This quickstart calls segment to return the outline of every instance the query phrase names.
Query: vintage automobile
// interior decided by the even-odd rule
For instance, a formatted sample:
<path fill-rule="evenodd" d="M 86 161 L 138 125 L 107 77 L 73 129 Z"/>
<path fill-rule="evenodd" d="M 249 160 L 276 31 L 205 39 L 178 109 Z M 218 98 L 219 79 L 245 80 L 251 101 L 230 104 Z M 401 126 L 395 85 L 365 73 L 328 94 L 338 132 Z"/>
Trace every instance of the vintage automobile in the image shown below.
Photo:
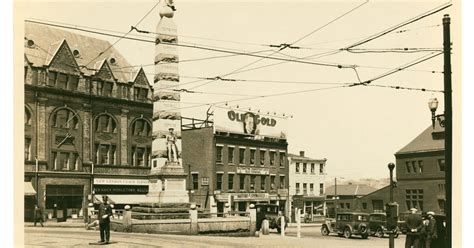
<path fill-rule="evenodd" d="M 276 229 L 280 233 L 282 229 L 281 224 L 281 218 L 285 218 L 285 225 L 283 229 L 284 231 L 288 225 L 289 219 L 289 218 L 280 213 L 279 205 L 275 204 L 260 203 L 255 205 L 256 211 L 256 226 L 257 230 L 261 229 L 264 221 L 268 221 L 268 225 L 270 229 Z"/>
<path fill-rule="evenodd" d="M 336 233 L 340 236 L 344 236 L 346 238 L 350 238 L 354 235 L 360 235 L 363 239 L 367 239 L 369 234 L 368 231 L 368 220 L 369 214 L 365 213 L 353 212 L 346 212 L 344 213 L 338 213 L 336 219 L 328 219 L 322 224 L 321 231 L 322 235 L 325 236 L 329 235 L 331 232 Z"/>
<path fill-rule="evenodd" d="M 385 213 L 373 213 L 369 215 L 369 235 L 376 236 L 382 238 L 386 234 L 390 234 L 391 231 L 387 228 L 387 218 Z M 399 234 L 399 230 L 397 226 L 393 232 L 395 238 L 397 238 Z"/>

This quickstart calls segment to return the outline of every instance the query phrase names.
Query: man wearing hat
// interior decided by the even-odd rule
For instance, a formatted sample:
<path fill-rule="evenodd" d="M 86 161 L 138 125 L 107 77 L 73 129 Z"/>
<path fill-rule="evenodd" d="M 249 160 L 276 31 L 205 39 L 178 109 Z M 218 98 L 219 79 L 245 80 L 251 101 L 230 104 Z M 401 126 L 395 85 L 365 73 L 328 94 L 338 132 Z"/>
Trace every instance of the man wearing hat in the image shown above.
<path fill-rule="evenodd" d="M 98 217 L 99 219 L 100 236 L 101 240 L 98 242 L 108 244 L 110 240 L 110 218 L 112 215 L 112 208 L 108 203 L 108 198 L 105 194 L 102 197 L 102 202 L 99 207 Z"/>
<path fill-rule="evenodd" d="M 415 208 L 411 208 L 410 210 L 410 214 L 406 217 L 405 222 L 408 230 L 407 231 L 405 246 L 405 248 L 418 248 L 420 244 L 420 232 L 423 225 L 422 219 L 421 215 L 417 214 L 417 209 Z"/>
<path fill-rule="evenodd" d="M 437 227 L 436 220 L 434 217 L 434 212 L 430 211 L 426 213 L 428 214 L 427 215 L 428 224 L 426 227 L 426 231 L 425 244 L 424 242 L 425 248 L 430 248 L 431 246 L 432 241 L 438 238 L 437 235 Z"/>

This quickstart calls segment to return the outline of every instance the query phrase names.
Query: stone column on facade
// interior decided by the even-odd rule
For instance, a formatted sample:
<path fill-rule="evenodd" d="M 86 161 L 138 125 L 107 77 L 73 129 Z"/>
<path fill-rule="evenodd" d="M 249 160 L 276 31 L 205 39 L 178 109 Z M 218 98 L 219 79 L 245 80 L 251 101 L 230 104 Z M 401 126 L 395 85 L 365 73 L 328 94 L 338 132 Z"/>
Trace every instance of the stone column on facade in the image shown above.
<path fill-rule="evenodd" d="M 152 167 L 150 173 L 150 184 L 154 181 L 163 181 L 166 183 L 161 187 L 150 185 L 148 196 L 150 201 L 156 201 L 163 203 L 189 202 L 189 197 L 186 188 L 186 174 L 182 165 L 181 154 L 181 123 L 180 100 L 180 93 L 174 90 L 179 89 L 178 53 L 176 44 L 178 38 L 176 25 L 173 20 L 174 12 L 174 7 L 170 1 L 166 1 L 160 9 L 160 20 L 156 29 L 157 36 L 155 42 L 155 72 L 153 98 L 153 125 L 152 129 L 153 133 L 152 150 Z"/>
<path fill-rule="evenodd" d="M 92 125 L 91 118 L 91 105 L 87 103 L 84 103 L 83 106 L 84 111 L 83 124 L 83 163 L 90 163 L 92 162 L 92 158 L 91 154 L 92 154 L 91 148 L 92 140 L 92 136 L 91 138 L 93 128 L 90 126 Z"/>
<path fill-rule="evenodd" d="M 48 99 L 44 97 L 38 97 L 37 99 L 38 109 L 36 114 L 37 118 L 37 156 L 39 161 L 46 161 L 46 134 L 47 124 L 46 107 L 46 103 Z"/>
<path fill-rule="evenodd" d="M 128 116 L 129 110 L 125 109 L 121 109 L 120 122 L 120 164 L 123 165 L 129 165 L 128 156 L 129 156 L 128 149 Z"/>

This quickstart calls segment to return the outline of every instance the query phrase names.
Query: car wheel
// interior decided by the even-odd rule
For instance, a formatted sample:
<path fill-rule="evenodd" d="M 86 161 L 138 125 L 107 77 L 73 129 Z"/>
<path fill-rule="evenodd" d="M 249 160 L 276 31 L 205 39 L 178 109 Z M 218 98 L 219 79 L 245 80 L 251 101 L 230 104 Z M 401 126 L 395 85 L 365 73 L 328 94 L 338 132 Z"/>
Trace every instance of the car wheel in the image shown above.
<path fill-rule="evenodd" d="M 377 237 L 382 238 L 383 238 L 384 234 L 383 230 L 381 229 L 383 228 L 378 228 L 375 234 Z"/>
<path fill-rule="evenodd" d="M 345 228 L 344 233 L 343 234 L 345 238 L 349 239 L 352 235 L 351 230 L 349 228 Z"/>
<path fill-rule="evenodd" d="M 269 221 L 267 219 L 263 219 L 265 220 L 262 220 L 261 226 L 261 230 L 263 235 L 268 235 L 269 233 Z"/>
<path fill-rule="evenodd" d="M 321 230 L 321 234 L 324 236 L 328 236 L 329 234 L 329 230 L 327 226 L 322 226 Z"/>

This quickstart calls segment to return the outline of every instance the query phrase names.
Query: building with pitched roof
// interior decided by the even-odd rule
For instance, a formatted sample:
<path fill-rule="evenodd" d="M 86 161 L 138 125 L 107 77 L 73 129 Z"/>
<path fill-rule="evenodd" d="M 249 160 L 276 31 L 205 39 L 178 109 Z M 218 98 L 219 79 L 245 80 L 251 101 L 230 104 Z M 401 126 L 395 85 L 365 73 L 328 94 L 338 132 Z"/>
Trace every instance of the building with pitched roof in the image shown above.
<path fill-rule="evenodd" d="M 365 196 L 377 190 L 377 189 L 368 185 L 360 184 L 354 184 L 351 183 L 347 184 L 337 185 L 337 190 L 335 185 L 330 186 L 326 188 L 326 202 L 329 216 L 334 216 L 335 212 L 335 203 L 336 205 L 335 197 L 337 197 L 337 206 L 338 212 L 358 210 L 358 201 Z"/>
<path fill-rule="evenodd" d="M 116 207 L 129 201 L 143 199 L 148 191 L 148 177 L 151 161 L 152 127 L 152 90 L 143 69 L 132 67 L 122 55 L 107 41 L 44 25 L 26 22 L 24 42 L 24 104 L 25 146 L 24 161 L 25 190 L 25 198 L 29 195 L 25 207 L 25 219 L 31 217 L 32 204 L 37 202 L 49 216 L 61 219 L 86 216 L 87 205 L 93 200 L 95 195 L 107 194 Z"/>
<path fill-rule="evenodd" d="M 446 198 L 445 191 L 445 168 L 444 145 L 444 129 L 437 124 L 433 128 L 431 125 L 395 154 L 396 161 L 395 176 L 397 182 L 394 188 L 394 201 L 398 203 L 400 213 L 408 212 L 409 208 L 416 208 L 422 212 L 432 211 L 438 214 L 444 214 Z M 389 194 L 390 188 L 387 186 L 360 199 L 360 203 L 358 207 L 363 211 L 368 212 L 383 212 L 385 204 L 389 202 Z"/>

